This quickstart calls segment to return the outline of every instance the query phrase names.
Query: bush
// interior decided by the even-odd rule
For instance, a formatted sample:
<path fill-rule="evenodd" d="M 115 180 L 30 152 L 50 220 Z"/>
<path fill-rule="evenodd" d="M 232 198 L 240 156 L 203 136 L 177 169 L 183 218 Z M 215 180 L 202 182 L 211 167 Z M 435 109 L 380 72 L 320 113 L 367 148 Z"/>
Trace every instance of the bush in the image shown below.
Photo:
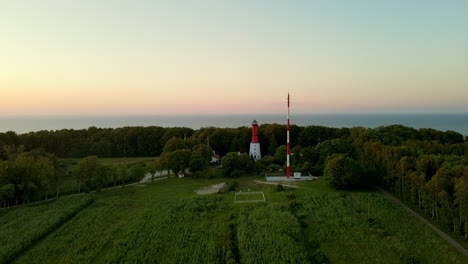
<path fill-rule="evenodd" d="M 238 170 L 235 170 L 231 172 L 228 176 L 231 178 L 238 178 L 243 175 L 242 171 Z"/>
<path fill-rule="evenodd" d="M 275 191 L 282 192 L 280 191 L 285 191 L 285 189 L 283 185 L 279 184 L 277 184 L 275 189 L 277 190 Z"/>
<path fill-rule="evenodd" d="M 145 171 L 144 168 L 137 164 L 137 165 L 132 166 L 130 169 L 130 180 L 133 181 L 138 181 L 144 178 Z"/>
<path fill-rule="evenodd" d="M 200 171 L 192 173 L 192 177 L 197 178 L 206 178 L 210 179 L 215 178 L 222 178 L 224 177 L 224 173 L 223 170 L 219 169 L 206 169 L 208 170 Z"/>
<path fill-rule="evenodd" d="M 313 255 L 312 257 L 313 261 L 317 263 L 324 264 L 329 263 L 329 261 L 327 257 L 323 254 L 321 250 L 317 250 Z"/>
<path fill-rule="evenodd" d="M 318 241 L 316 240 L 311 240 L 307 242 L 307 245 L 306 245 L 309 250 L 314 250 L 319 249 L 320 246 Z"/>
<path fill-rule="evenodd" d="M 260 160 L 256 162 L 253 169 L 254 174 L 260 175 L 264 173 L 266 169 L 266 167 L 263 162 L 261 162 Z"/>
<path fill-rule="evenodd" d="M 400 252 L 400 259 L 401 263 L 410 264 L 416 264 L 420 263 L 419 259 L 414 254 L 407 251 L 402 251 L 404 252 Z"/>
<path fill-rule="evenodd" d="M 292 213 L 295 213 L 299 211 L 302 207 L 302 203 L 297 201 L 294 201 L 294 200 L 289 203 L 289 208 Z"/>
<path fill-rule="evenodd" d="M 324 175 L 326 180 L 328 181 L 329 185 L 337 189 L 349 189 L 358 188 L 362 186 L 362 169 L 360 165 L 353 159 L 345 154 L 335 154 L 328 157 L 325 164 Z"/>
<path fill-rule="evenodd" d="M 299 220 L 301 220 L 305 218 L 306 216 L 307 215 L 303 212 L 299 211 L 300 212 L 296 212 L 295 215 Z"/>
<path fill-rule="evenodd" d="M 228 185 L 227 190 L 230 191 L 235 191 L 237 188 L 238 183 L 235 181 L 230 181 L 232 182 L 228 182 L 227 185 Z"/>

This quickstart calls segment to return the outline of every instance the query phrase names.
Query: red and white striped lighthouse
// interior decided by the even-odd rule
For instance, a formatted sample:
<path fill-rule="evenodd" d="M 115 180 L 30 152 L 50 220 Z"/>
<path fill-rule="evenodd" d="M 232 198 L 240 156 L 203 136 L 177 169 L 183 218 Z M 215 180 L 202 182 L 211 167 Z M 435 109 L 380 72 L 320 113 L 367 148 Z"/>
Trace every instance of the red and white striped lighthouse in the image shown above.
<path fill-rule="evenodd" d="M 286 148 L 287 156 L 286 173 L 286 177 L 289 178 L 290 176 L 290 96 L 288 92 L 287 103 L 287 137 Z"/>
<path fill-rule="evenodd" d="M 258 124 L 256 120 L 255 119 L 252 123 L 252 139 L 251 139 L 249 155 L 253 157 L 254 161 L 255 160 L 261 159 L 260 142 L 259 144 L 257 133 Z"/>

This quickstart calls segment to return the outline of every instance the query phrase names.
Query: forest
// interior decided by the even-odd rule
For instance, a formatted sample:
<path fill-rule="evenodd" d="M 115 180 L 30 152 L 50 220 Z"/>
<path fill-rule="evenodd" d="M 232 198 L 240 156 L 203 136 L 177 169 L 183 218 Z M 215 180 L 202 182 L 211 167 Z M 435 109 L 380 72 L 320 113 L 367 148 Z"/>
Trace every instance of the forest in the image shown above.
<path fill-rule="evenodd" d="M 239 177 L 245 174 L 257 174 L 272 173 L 284 170 L 286 130 L 284 125 L 274 124 L 259 125 L 258 134 L 263 157 L 255 163 L 247 154 L 251 136 L 251 129 L 247 127 L 231 128 L 219 128 L 209 127 L 196 130 L 188 128 L 130 127 L 111 129 L 91 127 L 87 129 L 76 130 L 38 131 L 19 135 L 13 132 L 0 133 L 0 193 L 2 207 L 43 199 L 58 193 L 57 189 L 64 177 L 72 175 L 78 186 L 77 192 L 88 191 L 136 180 L 146 171 L 153 173 L 158 170 L 169 169 L 175 172 L 190 168 L 193 177 Z M 308 126 L 302 127 L 293 125 L 291 129 L 292 161 L 292 171 L 322 175 L 335 189 L 364 189 L 379 186 L 390 191 L 457 235 L 468 241 L 468 138 L 454 131 L 439 131 L 432 129 L 416 129 L 399 125 L 393 125 L 371 129 L 362 127 L 346 128 L 331 128 L 319 126 Z M 133 168 L 121 167 L 111 167 L 100 164 L 97 157 L 157 157 L 154 162 Z M 223 168 L 219 173 L 209 166 L 212 150 L 221 155 Z M 82 158 L 73 170 L 58 158 Z"/>

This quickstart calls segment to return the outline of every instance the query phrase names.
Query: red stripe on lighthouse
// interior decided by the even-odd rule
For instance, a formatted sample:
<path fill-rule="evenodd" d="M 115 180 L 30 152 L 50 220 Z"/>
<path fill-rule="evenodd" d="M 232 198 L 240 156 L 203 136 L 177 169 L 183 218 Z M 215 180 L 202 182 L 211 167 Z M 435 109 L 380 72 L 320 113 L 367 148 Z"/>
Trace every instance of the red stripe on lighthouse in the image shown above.
<path fill-rule="evenodd" d="M 257 129 L 258 125 L 256 121 L 254 119 L 254 122 L 252 124 L 252 136 L 251 143 L 258 143 Z"/>

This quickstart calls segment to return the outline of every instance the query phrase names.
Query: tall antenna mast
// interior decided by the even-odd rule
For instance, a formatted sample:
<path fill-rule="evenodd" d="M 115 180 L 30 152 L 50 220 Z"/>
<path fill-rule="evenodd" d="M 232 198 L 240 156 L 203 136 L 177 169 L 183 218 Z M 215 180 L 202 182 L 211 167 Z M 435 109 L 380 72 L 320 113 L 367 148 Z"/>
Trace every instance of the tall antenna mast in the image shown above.
<path fill-rule="evenodd" d="M 287 159 L 286 176 L 289 180 L 290 174 L 290 96 L 288 91 L 287 104 L 287 138 L 286 149 Z"/>

